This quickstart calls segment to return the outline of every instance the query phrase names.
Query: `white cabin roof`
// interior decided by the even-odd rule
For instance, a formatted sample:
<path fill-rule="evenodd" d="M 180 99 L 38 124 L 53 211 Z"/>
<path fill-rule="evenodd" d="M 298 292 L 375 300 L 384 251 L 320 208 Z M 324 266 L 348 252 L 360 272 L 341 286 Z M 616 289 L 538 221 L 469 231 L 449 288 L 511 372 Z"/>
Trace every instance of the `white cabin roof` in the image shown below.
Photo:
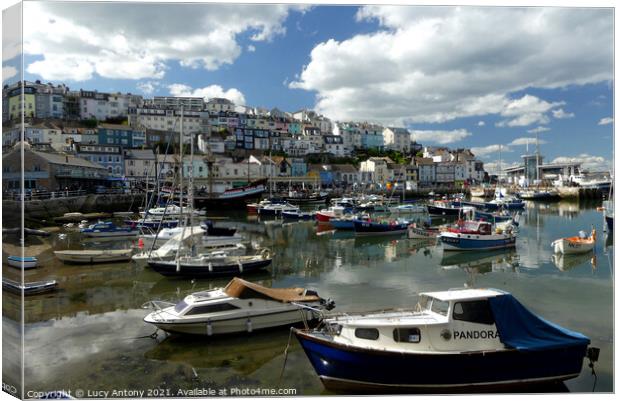
<path fill-rule="evenodd" d="M 490 289 L 452 289 L 452 290 L 433 292 L 427 292 L 419 294 L 424 295 L 444 301 L 463 300 L 468 299 L 478 299 L 494 297 L 496 296 L 506 294 L 500 290 Z"/>

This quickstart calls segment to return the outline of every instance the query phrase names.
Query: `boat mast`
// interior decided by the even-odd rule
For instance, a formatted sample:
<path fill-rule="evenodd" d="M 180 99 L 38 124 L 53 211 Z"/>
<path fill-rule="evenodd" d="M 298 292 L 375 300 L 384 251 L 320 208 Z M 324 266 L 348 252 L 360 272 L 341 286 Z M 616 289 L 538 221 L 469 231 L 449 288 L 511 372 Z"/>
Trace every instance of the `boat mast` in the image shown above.
<path fill-rule="evenodd" d="M 539 174 L 539 150 L 538 131 L 536 134 L 536 175 L 537 183 L 540 179 Z"/>
<path fill-rule="evenodd" d="M 180 130 L 179 140 L 180 146 L 179 154 L 180 158 L 179 162 L 180 164 L 180 196 L 180 209 L 179 224 L 181 221 L 181 219 L 184 219 L 183 208 L 183 118 L 184 114 L 183 109 L 183 105 L 181 105 Z M 181 240 L 177 249 L 176 256 L 176 270 L 180 272 L 180 261 L 179 257 L 180 251 L 182 244 Z M 185 233 L 186 224 L 184 224 L 182 231 L 182 238 L 184 237 Z"/>

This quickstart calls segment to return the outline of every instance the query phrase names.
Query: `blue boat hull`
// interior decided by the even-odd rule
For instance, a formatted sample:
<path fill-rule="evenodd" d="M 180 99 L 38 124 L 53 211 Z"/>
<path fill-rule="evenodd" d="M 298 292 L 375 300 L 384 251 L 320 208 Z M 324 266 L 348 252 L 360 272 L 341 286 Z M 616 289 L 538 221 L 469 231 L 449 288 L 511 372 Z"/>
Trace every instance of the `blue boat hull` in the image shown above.
<path fill-rule="evenodd" d="M 356 236 L 357 235 L 400 235 L 406 233 L 408 224 L 386 224 L 369 222 L 358 220 L 353 221 Z"/>
<path fill-rule="evenodd" d="M 502 216 L 491 214 L 493 213 L 487 213 L 476 210 L 475 213 L 475 218 L 478 219 L 483 219 L 490 222 L 502 222 L 507 221 L 512 219 L 512 216 L 508 215 L 506 216 L 502 215 Z"/>
<path fill-rule="evenodd" d="M 486 202 L 485 204 L 485 208 L 490 211 L 499 210 L 500 208 L 508 210 L 520 210 L 525 208 L 525 203 L 523 202 L 509 202 L 499 205 L 501 204 L 490 203 L 492 202 Z"/>
<path fill-rule="evenodd" d="M 560 382 L 580 375 L 587 346 L 583 345 L 560 348 L 524 352 L 513 349 L 508 350 L 461 353 L 406 353 L 365 349 L 341 344 L 309 335 L 299 330 L 294 331 L 310 361 L 326 388 L 337 391 L 342 390 L 348 391 L 373 390 L 388 392 L 425 391 L 444 391 L 448 389 L 468 389 L 474 391 L 479 388 L 524 385 L 546 382 Z"/>
<path fill-rule="evenodd" d="M 177 272 L 176 268 L 176 263 L 172 262 L 165 262 L 149 261 L 148 264 L 153 270 L 165 276 L 172 277 L 199 278 L 234 276 L 256 272 L 263 269 L 271 264 L 272 258 L 259 261 L 244 263 L 242 272 L 237 264 L 223 265 L 220 266 L 216 265 L 212 266 L 212 271 L 206 266 L 181 265 L 181 269 Z"/>
<path fill-rule="evenodd" d="M 330 222 L 333 228 L 340 230 L 355 230 L 355 225 L 353 220 L 347 220 L 331 219 Z"/>
<path fill-rule="evenodd" d="M 516 237 L 511 237 L 503 239 L 483 240 L 472 239 L 461 237 L 460 238 L 440 236 L 440 240 L 444 246 L 445 250 L 473 251 L 490 250 L 509 248 L 512 248 L 516 246 Z"/>
<path fill-rule="evenodd" d="M 459 207 L 450 208 L 448 207 L 440 207 L 432 205 L 427 205 L 427 208 L 429 215 L 444 216 L 442 215 L 449 216 L 458 216 L 461 212 L 462 209 Z"/>

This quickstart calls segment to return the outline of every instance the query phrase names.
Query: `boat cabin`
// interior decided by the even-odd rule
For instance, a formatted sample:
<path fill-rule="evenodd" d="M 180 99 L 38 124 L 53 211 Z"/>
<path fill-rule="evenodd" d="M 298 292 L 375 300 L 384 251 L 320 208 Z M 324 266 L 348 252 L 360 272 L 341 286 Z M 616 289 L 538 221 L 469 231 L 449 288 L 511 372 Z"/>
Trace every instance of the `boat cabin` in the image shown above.
<path fill-rule="evenodd" d="M 448 231 L 463 234 L 467 234 L 490 235 L 492 232 L 492 225 L 490 222 L 482 221 L 463 221 L 458 223 L 458 228 L 449 228 Z"/>

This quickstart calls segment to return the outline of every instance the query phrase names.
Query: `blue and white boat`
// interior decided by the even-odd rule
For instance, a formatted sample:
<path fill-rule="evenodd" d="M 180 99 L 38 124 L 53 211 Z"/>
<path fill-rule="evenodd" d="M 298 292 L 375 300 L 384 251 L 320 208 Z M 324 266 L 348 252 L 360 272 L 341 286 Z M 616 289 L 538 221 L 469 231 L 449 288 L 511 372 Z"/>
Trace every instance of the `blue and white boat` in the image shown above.
<path fill-rule="evenodd" d="M 490 211 L 503 209 L 508 210 L 520 210 L 525 208 L 525 202 L 521 199 L 514 197 L 499 197 L 489 202 L 485 202 L 485 208 Z"/>
<path fill-rule="evenodd" d="M 315 218 L 315 213 L 313 212 L 304 212 L 297 210 L 299 211 L 282 211 L 281 215 L 283 219 L 298 220 L 314 220 Z"/>
<path fill-rule="evenodd" d="M 353 220 L 355 232 L 355 236 L 366 236 L 389 235 L 401 235 L 406 233 L 408 228 L 409 222 L 403 221 L 377 222 L 366 220 Z"/>
<path fill-rule="evenodd" d="M 518 224 L 515 219 L 509 212 L 503 211 L 498 213 L 494 213 L 481 211 L 476 209 L 474 213 L 474 217 L 478 220 L 482 220 L 490 222 L 500 222 L 513 221 L 515 225 L 519 225 Z"/>
<path fill-rule="evenodd" d="M 404 214 L 425 213 L 427 210 L 426 205 L 407 204 L 400 205 L 389 207 L 389 212 L 395 214 Z"/>
<path fill-rule="evenodd" d="M 35 257 L 8 256 L 7 260 L 8 264 L 13 267 L 22 269 L 31 269 L 37 267 L 38 261 L 39 260 Z"/>
<path fill-rule="evenodd" d="M 599 349 L 589 347 L 590 339 L 583 335 L 555 325 L 532 313 L 507 292 L 493 289 L 460 289 L 445 291 L 422 293 L 415 309 L 352 314 L 326 315 L 319 327 L 312 329 L 292 329 L 324 386 L 330 390 L 353 392 L 392 392 L 465 390 L 472 391 L 488 388 L 507 388 L 552 382 L 560 382 L 580 376 L 585 356 L 593 362 L 597 360 Z"/>
<path fill-rule="evenodd" d="M 483 221 L 465 221 L 458 227 L 450 227 L 440 233 L 439 238 L 445 251 L 450 251 L 454 250 L 463 251 L 476 251 L 497 249 L 512 248 L 516 246 L 516 234 L 509 224 L 505 229 L 496 228 L 494 231 L 491 223 Z"/>
<path fill-rule="evenodd" d="M 121 227 L 117 226 L 111 222 L 104 222 L 100 221 L 96 223 L 89 226 L 85 228 L 80 229 L 80 233 L 88 237 L 120 237 L 135 236 L 139 234 L 139 231 L 134 224 L 134 226 Z"/>
<path fill-rule="evenodd" d="M 125 220 L 124 223 L 131 226 L 134 226 L 139 229 L 140 228 L 158 229 L 163 228 L 173 228 L 178 226 L 180 222 L 178 219 L 160 218 L 143 218 L 136 220 Z"/>
<path fill-rule="evenodd" d="M 280 216 L 284 212 L 299 212 L 300 208 L 287 202 L 282 203 L 273 203 L 258 207 L 257 211 L 259 215 L 263 215 Z"/>

